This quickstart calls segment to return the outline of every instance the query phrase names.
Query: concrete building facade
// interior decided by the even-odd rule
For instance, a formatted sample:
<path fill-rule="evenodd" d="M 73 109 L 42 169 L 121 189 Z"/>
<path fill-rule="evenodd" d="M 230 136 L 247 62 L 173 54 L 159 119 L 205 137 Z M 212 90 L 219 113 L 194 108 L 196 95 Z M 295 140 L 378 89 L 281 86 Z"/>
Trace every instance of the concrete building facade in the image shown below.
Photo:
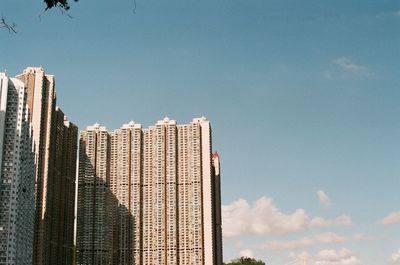
<path fill-rule="evenodd" d="M 74 239 L 75 202 L 76 178 L 76 163 L 77 149 L 78 129 L 76 125 L 69 121 L 59 107 L 56 107 L 53 122 L 53 126 L 55 126 L 55 132 L 53 140 L 52 157 L 52 176 L 48 181 L 48 187 L 53 190 L 48 193 L 48 206 L 45 219 L 48 219 L 48 228 L 49 242 L 48 246 L 45 250 L 47 264 L 68 265 L 73 265 Z"/>
<path fill-rule="evenodd" d="M 24 83 L 14 78 L 9 78 L 5 73 L 0 73 L 0 265 L 32 265 L 32 258 L 34 227 L 34 195 L 35 173 L 34 154 L 32 148 L 32 137 L 27 104 L 27 92 Z"/>
<path fill-rule="evenodd" d="M 78 199 L 77 220 L 77 264 L 94 265 L 110 265 L 113 258 L 112 237 L 112 224 L 111 219 L 113 216 L 109 211 L 111 202 L 110 179 L 110 152 L 109 148 L 110 144 L 110 136 L 105 127 L 96 124 L 93 126 L 88 127 L 86 131 L 80 134 L 79 155 Z"/>
<path fill-rule="evenodd" d="M 56 105 L 55 77 L 45 73 L 44 69 L 39 67 L 29 67 L 15 77 L 24 83 L 27 91 L 27 102 L 33 134 L 33 148 L 35 155 L 36 174 L 35 179 L 35 207 L 33 253 L 33 265 L 51 265 L 55 264 L 66 265 L 72 264 L 74 231 L 73 226 L 74 222 L 75 190 L 71 186 L 75 185 L 77 141 L 77 127 L 64 118 L 64 114 Z"/>
<path fill-rule="evenodd" d="M 35 183 L 35 222 L 34 249 L 33 265 L 39 265 L 46 264 L 45 249 L 50 246 L 50 240 L 47 228 L 48 226 L 48 219 L 46 213 L 48 206 L 47 200 L 48 192 L 48 181 L 51 174 L 51 167 L 52 161 L 51 138 L 54 134 L 53 119 L 56 101 L 55 90 L 55 83 L 54 76 L 46 74 L 42 68 L 29 67 L 24 70 L 22 74 L 16 76 L 24 83 L 27 89 L 27 101 L 30 114 L 30 119 L 33 130 L 33 143 L 35 155 L 36 172 Z"/>
<path fill-rule="evenodd" d="M 95 238 L 96 241 L 105 241 L 105 238 L 112 238 L 107 246 L 109 257 L 108 264 L 186 264 L 222 264 L 221 210 L 219 172 L 219 156 L 212 154 L 210 122 L 204 118 L 195 119 L 189 124 L 179 125 L 173 120 L 167 118 L 144 130 L 141 125 L 131 122 L 109 134 L 104 126 L 94 125 L 81 133 L 81 145 L 79 183 L 78 208 L 83 211 L 78 213 L 77 241 L 79 254 L 84 253 L 76 264 L 102 264 L 87 261 L 99 251 L 93 247 L 91 253 L 87 253 L 87 247 L 82 243 L 92 240 L 87 238 L 86 226 L 93 227 L 92 223 L 82 220 L 80 224 L 78 219 L 89 214 L 96 199 L 87 195 L 87 187 L 92 181 L 93 176 L 99 182 L 110 183 L 108 213 L 112 216 L 106 216 L 106 233 L 103 240 Z M 97 152 L 109 155 L 107 159 L 101 160 L 108 172 L 106 177 L 90 171 L 99 166 Z M 102 144 L 93 145 L 92 135 L 100 127 L 106 141 Z"/>

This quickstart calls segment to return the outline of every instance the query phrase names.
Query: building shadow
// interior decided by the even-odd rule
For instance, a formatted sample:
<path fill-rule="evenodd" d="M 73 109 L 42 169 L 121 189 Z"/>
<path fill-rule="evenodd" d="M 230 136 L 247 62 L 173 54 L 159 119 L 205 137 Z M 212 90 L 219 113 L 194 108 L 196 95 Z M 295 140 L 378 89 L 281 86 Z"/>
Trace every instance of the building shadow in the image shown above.
<path fill-rule="evenodd" d="M 128 208 L 123 205 L 119 204 L 118 199 L 111 189 L 110 184 L 110 169 L 106 167 L 107 174 L 100 177 L 98 173 L 99 169 L 95 168 L 87 154 L 80 151 L 79 161 L 77 225 L 76 250 L 76 260 L 75 264 L 80 265 L 134 265 L 134 234 L 135 228 L 134 219 Z M 86 150 L 86 145 L 84 141 L 80 140 L 80 146 L 81 150 Z M 106 163 L 109 168 L 110 163 Z"/>
<path fill-rule="evenodd" d="M 76 180 L 76 158 L 77 152 L 78 130 L 77 126 L 67 120 L 62 111 L 57 107 L 52 118 L 48 159 L 46 185 L 42 186 L 42 180 L 37 180 L 37 196 L 44 196 L 36 200 L 37 205 L 45 204 L 41 207 L 37 207 L 36 212 L 37 217 L 35 221 L 37 237 L 37 241 L 35 259 L 33 264 L 50 265 L 72 265 L 75 253 L 74 239 Z M 42 156 L 46 158 L 42 153 L 38 157 Z"/>

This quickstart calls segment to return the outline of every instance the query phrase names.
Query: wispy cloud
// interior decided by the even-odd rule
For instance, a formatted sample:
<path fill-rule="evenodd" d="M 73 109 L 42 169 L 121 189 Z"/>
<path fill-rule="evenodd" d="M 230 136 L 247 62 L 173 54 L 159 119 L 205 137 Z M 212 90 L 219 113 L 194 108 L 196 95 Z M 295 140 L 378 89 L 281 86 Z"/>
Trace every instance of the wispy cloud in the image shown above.
<path fill-rule="evenodd" d="M 334 59 L 331 63 L 333 63 L 332 64 L 329 70 L 324 71 L 323 75 L 325 79 L 332 80 L 339 79 L 357 76 L 371 76 L 372 72 L 367 66 L 355 63 L 353 60 L 347 57 L 342 57 Z"/>
<path fill-rule="evenodd" d="M 316 245 L 331 244 L 337 244 L 347 242 L 365 241 L 376 240 L 378 237 L 364 235 L 360 234 L 356 234 L 352 236 L 342 236 L 331 232 L 327 232 L 329 233 L 324 233 L 312 236 L 303 237 L 297 240 L 285 241 L 279 241 L 275 240 L 275 241 L 268 242 L 260 246 L 261 249 L 276 250 L 295 249 L 299 248 L 303 248 Z"/>
<path fill-rule="evenodd" d="M 252 258 L 256 257 L 254 255 L 254 251 L 250 249 L 243 249 L 245 250 L 241 250 L 239 253 L 241 257 L 247 257 Z"/>
<path fill-rule="evenodd" d="M 325 79 L 330 80 L 334 80 L 335 78 L 333 74 L 330 70 L 325 70 L 327 71 L 324 71 L 323 75 Z"/>
<path fill-rule="evenodd" d="M 319 217 L 315 217 L 311 220 L 310 225 L 312 227 L 322 227 L 341 226 L 348 226 L 352 225 L 352 221 L 350 217 L 346 215 L 342 215 L 334 219 L 326 219 Z"/>
<path fill-rule="evenodd" d="M 352 240 L 355 241 L 372 241 L 381 239 L 381 237 L 379 236 L 373 236 L 361 234 L 355 234 L 352 236 Z"/>
<path fill-rule="evenodd" d="M 293 262 L 293 260 L 298 261 L 303 261 L 304 259 L 304 258 L 308 260 L 310 256 L 308 252 L 304 251 L 300 253 L 296 253 L 294 252 L 289 253 L 289 257 Z"/>
<path fill-rule="evenodd" d="M 290 253 L 289 258 L 293 261 L 289 264 L 301 264 L 305 257 L 309 262 L 309 264 L 318 265 L 360 265 L 363 263 L 359 259 L 351 250 L 344 248 L 336 250 L 337 249 L 325 249 L 320 251 L 313 256 L 306 252 L 296 253 Z M 293 263 L 294 259 L 298 263 Z"/>
<path fill-rule="evenodd" d="M 326 249 L 319 252 L 315 257 L 315 265 L 359 265 L 363 264 L 361 262 L 350 250 L 344 248 L 339 250 L 331 249 Z"/>
<path fill-rule="evenodd" d="M 271 250 L 294 249 L 298 248 L 302 248 L 314 245 L 327 244 L 338 243 L 342 243 L 348 240 L 346 237 L 341 236 L 334 233 L 328 232 L 330 233 L 325 233 L 313 236 L 308 237 L 304 237 L 298 240 L 289 241 L 285 242 L 275 241 L 269 242 L 261 246 L 261 248 Z"/>
<path fill-rule="evenodd" d="M 323 206 L 328 207 L 332 206 L 331 205 L 331 202 L 329 197 L 328 196 L 324 191 L 320 190 L 317 193 L 318 199 L 319 197 L 319 201 Z"/>
<path fill-rule="evenodd" d="M 379 223 L 383 225 L 387 225 L 400 224 L 400 212 L 395 212 L 391 213 L 378 222 Z"/>
<path fill-rule="evenodd" d="M 394 17 L 395 18 L 399 18 L 400 16 L 400 10 L 396 10 L 398 11 L 393 11 L 383 12 L 375 15 L 375 18 L 380 19 L 389 19 Z"/>
<path fill-rule="evenodd" d="M 368 73 L 369 71 L 367 67 L 359 64 L 354 63 L 352 60 L 346 57 L 342 57 L 340 58 L 334 59 L 333 62 L 336 65 L 343 71 L 347 73 L 359 75 L 364 75 Z"/>
<path fill-rule="evenodd" d="M 391 256 L 389 258 L 389 263 L 395 265 L 396 263 L 396 265 L 400 264 L 400 248 L 399 250 L 391 254 Z"/>
<path fill-rule="evenodd" d="M 272 199 L 266 197 L 262 197 L 250 205 L 245 199 L 239 199 L 227 205 L 222 205 L 223 231 L 224 237 L 233 237 L 248 234 L 255 234 L 259 235 L 268 234 L 284 234 L 293 233 L 306 230 L 311 228 L 337 226 L 347 226 L 352 224 L 352 221 L 350 217 L 345 215 L 332 219 L 325 219 L 321 217 L 310 217 L 303 208 L 297 209 L 292 213 L 286 214 L 280 211 L 274 204 Z"/>

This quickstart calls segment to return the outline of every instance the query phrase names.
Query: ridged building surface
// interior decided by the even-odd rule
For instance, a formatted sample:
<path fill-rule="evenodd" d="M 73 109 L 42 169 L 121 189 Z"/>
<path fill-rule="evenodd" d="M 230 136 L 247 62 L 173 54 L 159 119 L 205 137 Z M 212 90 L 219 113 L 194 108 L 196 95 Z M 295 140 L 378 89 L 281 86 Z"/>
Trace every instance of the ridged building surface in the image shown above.
<path fill-rule="evenodd" d="M 77 141 L 77 127 L 64 118 L 64 114 L 56 105 L 55 77 L 45 73 L 44 69 L 39 67 L 27 67 L 17 78 L 25 84 L 27 95 L 27 102 L 33 134 L 33 148 L 35 155 L 36 174 L 35 179 L 35 208 L 33 254 L 33 265 L 71 265 L 73 256 L 74 222 L 75 190 L 71 186 L 75 186 Z"/>
<path fill-rule="evenodd" d="M 110 164 L 109 166 L 110 154 L 109 147 L 110 141 L 110 137 L 105 127 L 96 125 L 88 127 L 86 132 L 81 133 L 80 140 L 78 191 L 77 230 L 77 264 L 103 265 L 110 264 L 112 259 L 112 248 L 111 219 L 112 215 L 109 211 L 111 203 L 110 178 Z"/>
<path fill-rule="evenodd" d="M 0 73 L 0 265 L 31 265 L 32 261 L 34 217 L 34 193 L 35 175 L 34 154 L 32 150 L 32 138 L 27 105 L 27 92 L 24 83 L 14 78 L 9 78 L 5 73 Z"/>
<path fill-rule="evenodd" d="M 53 120 L 53 125 L 55 129 L 52 152 L 52 176 L 48 182 L 48 187 L 52 189 L 52 192 L 48 192 L 49 196 L 47 200 L 49 201 L 46 215 L 49 220 L 47 228 L 50 242 L 49 247 L 44 250 L 45 252 L 47 264 L 68 265 L 73 265 L 74 239 L 75 199 L 76 189 L 76 162 L 77 150 L 78 128 L 74 124 L 69 121 L 60 108 L 56 107 L 56 109 Z"/>
<path fill-rule="evenodd" d="M 169 264 L 205 264 L 210 265 L 222 263 L 221 209 L 219 175 L 219 158 L 217 154 L 212 155 L 210 122 L 204 118 L 195 119 L 189 124 L 177 125 L 176 121 L 167 118 L 144 130 L 141 125 L 132 122 L 111 133 L 107 132 L 106 128 L 98 125 L 88 127 L 86 131 L 81 133 L 80 169 L 79 176 L 77 244 L 78 248 L 78 264 Z M 97 196 L 109 198 L 101 210 L 93 206 L 98 200 Z M 96 193 L 91 183 L 105 184 L 105 188 Z M 97 225 L 102 225 L 104 234 L 96 234 L 93 227 L 100 229 Z M 103 220 L 101 224 L 94 224 L 95 220 Z M 97 168 L 101 166 L 105 171 L 100 172 Z M 104 242 L 97 247 L 95 242 Z M 103 160 L 97 158 L 103 154 Z M 92 229 L 90 234 L 87 229 Z"/>
<path fill-rule="evenodd" d="M 50 166 L 52 157 L 50 156 L 51 150 L 52 122 L 55 105 L 54 76 L 46 75 L 43 69 L 39 68 L 30 67 L 24 70 L 23 74 L 16 77 L 26 84 L 28 97 L 27 99 L 33 131 L 33 142 L 35 154 L 36 173 L 35 192 L 35 222 L 34 249 L 33 265 L 39 265 L 46 264 L 44 253 L 45 245 L 50 243 L 50 239 L 46 228 L 48 219 L 46 216 L 47 208 L 48 182 L 51 168 Z"/>

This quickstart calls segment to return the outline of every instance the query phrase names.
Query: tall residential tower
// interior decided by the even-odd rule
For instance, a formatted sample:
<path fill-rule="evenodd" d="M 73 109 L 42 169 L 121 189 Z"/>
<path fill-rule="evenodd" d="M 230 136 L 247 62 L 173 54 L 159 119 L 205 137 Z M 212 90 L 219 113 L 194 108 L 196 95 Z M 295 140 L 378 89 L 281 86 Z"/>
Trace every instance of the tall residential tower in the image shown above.
<path fill-rule="evenodd" d="M 77 221 L 77 264 L 86 265 L 107 265 L 111 264 L 112 256 L 112 224 L 110 220 L 112 215 L 109 211 L 111 202 L 110 179 L 110 152 L 109 148 L 110 142 L 110 137 L 105 127 L 96 124 L 87 128 L 87 131 L 80 134 L 79 159 L 78 198 Z"/>
<path fill-rule="evenodd" d="M 78 264 L 86 265 L 99 264 L 169 264 L 197 264 L 222 265 L 221 206 L 220 198 L 219 159 L 217 154 L 212 154 L 210 122 L 204 118 L 195 119 L 189 124 L 177 125 L 176 121 L 167 118 L 144 130 L 140 124 L 132 122 L 111 133 L 99 125 L 88 127 L 86 131 L 81 133 L 80 164 L 79 178 L 77 243 L 78 249 Z M 107 203 L 102 203 L 104 198 L 108 198 Z M 100 201 L 102 208 L 98 206 Z"/>
<path fill-rule="evenodd" d="M 52 176 L 48 181 L 48 189 L 52 189 L 52 192 L 48 192 L 47 204 L 48 206 L 45 219 L 49 219 L 46 226 L 49 242 L 48 247 L 44 250 L 46 257 L 46 264 L 69 265 L 73 265 L 74 241 L 75 201 L 76 187 L 76 162 L 77 150 L 78 128 L 73 123 L 69 121 L 60 108 L 56 107 L 53 123 L 55 127 L 52 152 Z"/>
<path fill-rule="evenodd" d="M 40 265 L 45 264 L 44 251 L 45 247 L 44 245 L 49 243 L 48 231 L 45 229 L 48 218 L 45 219 L 47 208 L 47 190 L 51 167 L 50 168 L 52 158 L 51 153 L 51 138 L 54 131 L 52 124 L 56 101 L 55 94 L 55 83 L 54 76 L 45 74 L 45 72 L 42 68 L 32 67 L 27 67 L 17 78 L 24 82 L 27 89 L 27 101 L 30 114 L 30 120 L 33 130 L 33 143 L 35 154 L 36 173 L 35 184 L 35 225 L 33 265 Z"/>
<path fill-rule="evenodd" d="M 36 174 L 35 179 L 35 225 L 33 259 L 33 265 L 71 265 L 73 253 L 73 242 L 74 230 L 72 229 L 74 221 L 75 191 L 72 187 L 75 183 L 77 142 L 77 127 L 64 118 L 64 114 L 56 106 L 55 77 L 45 73 L 44 69 L 39 67 L 28 67 L 16 78 L 22 81 L 25 85 L 27 93 L 27 102 L 33 134 L 33 148 L 35 155 Z"/>
<path fill-rule="evenodd" d="M 32 265 L 32 260 L 34 217 L 34 194 L 35 174 L 34 155 L 32 149 L 31 129 L 29 121 L 29 114 L 27 106 L 27 95 L 24 83 L 14 78 L 9 78 L 5 73 L 0 73 L 0 265 Z"/>

